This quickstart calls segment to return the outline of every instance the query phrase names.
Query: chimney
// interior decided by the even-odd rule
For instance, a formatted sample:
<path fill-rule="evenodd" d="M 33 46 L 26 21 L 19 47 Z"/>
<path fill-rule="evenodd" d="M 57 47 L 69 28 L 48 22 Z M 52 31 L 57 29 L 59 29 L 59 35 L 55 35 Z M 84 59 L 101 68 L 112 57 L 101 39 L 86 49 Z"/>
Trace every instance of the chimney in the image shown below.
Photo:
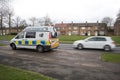
<path fill-rule="evenodd" d="M 97 26 L 99 23 L 99 21 L 97 21 Z"/>
<path fill-rule="evenodd" d="M 86 20 L 85 26 L 87 26 L 87 22 Z"/>
<path fill-rule="evenodd" d="M 63 24 L 63 21 L 60 23 Z"/>

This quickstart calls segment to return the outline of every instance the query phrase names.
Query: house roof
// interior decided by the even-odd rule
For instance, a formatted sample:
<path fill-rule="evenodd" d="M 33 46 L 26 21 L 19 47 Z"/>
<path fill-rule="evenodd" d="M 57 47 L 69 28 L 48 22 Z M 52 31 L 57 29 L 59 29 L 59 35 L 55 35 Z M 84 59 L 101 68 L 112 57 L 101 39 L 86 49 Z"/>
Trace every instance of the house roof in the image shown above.
<path fill-rule="evenodd" d="M 56 26 L 54 27 L 65 27 L 74 26 L 78 26 L 82 27 L 85 26 L 83 27 L 88 26 L 107 26 L 107 24 L 103 23 L 58 23 L 54 25 Z"/>

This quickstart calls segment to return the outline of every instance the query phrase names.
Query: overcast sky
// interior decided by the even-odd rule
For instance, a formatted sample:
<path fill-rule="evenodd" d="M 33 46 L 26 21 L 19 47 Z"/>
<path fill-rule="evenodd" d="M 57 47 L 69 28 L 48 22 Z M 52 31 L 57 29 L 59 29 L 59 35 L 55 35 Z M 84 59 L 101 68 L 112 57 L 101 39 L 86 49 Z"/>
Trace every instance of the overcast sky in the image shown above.
<path fill-rule="evenodd" d="M 102 18 L 107 16 L 115 19 L 118 12 L 120 8 L 120 0 L 16 0 L 13 2 L 14 12 L 16 16 L 20 16 L 23 19 L 28 19 L 32 17 L 36 17 L 38 18 L 43 17 L 47 15 L 49 15 L 49 16 L 53 21 L 58 22 L 62 22 L 60 21 L 67 22 L 72 22 L 70 21 L 77 22 L 86 22 L 84 21 L 92 22 L 101 21 Z"/>

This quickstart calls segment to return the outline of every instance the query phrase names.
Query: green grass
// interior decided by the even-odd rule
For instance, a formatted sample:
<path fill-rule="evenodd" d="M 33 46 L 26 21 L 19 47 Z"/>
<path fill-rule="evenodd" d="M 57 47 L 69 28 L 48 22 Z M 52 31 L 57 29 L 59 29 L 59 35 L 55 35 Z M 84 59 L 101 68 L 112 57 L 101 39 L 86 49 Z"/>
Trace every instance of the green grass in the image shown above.
<path fill-rule="evenodd" d="M 5 36 L 0 36 L 0 40 L 10 40 L 16 35 L 3 35 Z"/>
<path fill-rule="evenodd" d="M 6 44 L 0 44 L 0 46 L 6 46 Z"/>
<path fill-rule="evenodd" d="M 119 47 L 120 45 L 120 36 L 112 36 L 112 38 Z"/>
<path fill-rule="evenodd" d="M 41 74 L 29 71 L 25 71 L 25 70 L 18 69 L 11 67 L 3 65 L 0 64 L 0 80 L 56 80 L 42 75 Z"/>
<path fill-rule="evenodd" d="M 103 53 L 102 56 L 102 60 L 106 62 L 109 62 L 120 63 L 120 54 L 114 53 Z"/>
<path fill-rule="evenodd" d="M 73 41 L 83 39 L 87 38 L 87 36 L 59 36 L 60 41 Z"/>

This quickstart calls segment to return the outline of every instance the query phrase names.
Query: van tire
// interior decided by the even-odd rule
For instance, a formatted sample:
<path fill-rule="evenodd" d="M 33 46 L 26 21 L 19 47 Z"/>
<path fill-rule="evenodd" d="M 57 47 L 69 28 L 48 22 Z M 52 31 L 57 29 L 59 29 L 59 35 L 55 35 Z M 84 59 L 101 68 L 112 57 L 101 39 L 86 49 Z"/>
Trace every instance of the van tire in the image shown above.
<path fill-rule="evenodd" d="M 11 48 L 14 50 L 16 50 L 16 46 L 13 42 L 11 45 L 10 43 Z"/>
<path fill-rule="evenodd" d="M 41 53 L 44 52 L 44 47 L 40 45 L 38 46 L 37 47 L 37 51 Z"/>

